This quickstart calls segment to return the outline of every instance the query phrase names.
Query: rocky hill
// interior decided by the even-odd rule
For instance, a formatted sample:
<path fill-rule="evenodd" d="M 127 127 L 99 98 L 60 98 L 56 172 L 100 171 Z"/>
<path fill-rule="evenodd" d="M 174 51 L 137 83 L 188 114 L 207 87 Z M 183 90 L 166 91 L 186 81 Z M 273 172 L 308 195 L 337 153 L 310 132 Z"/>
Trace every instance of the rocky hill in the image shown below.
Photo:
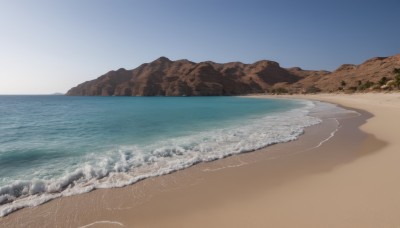
<path fill-rule="evenodd" d="M 344 64 L 334 71 L 320 77 L 307 77 L 303 80 L 296 83 L 290 86 L 294 92 L 298 92 L 297 88 L 306 88 L 310 86 L 314 86 L 320 89 L 324 92 L 347 91 L 351 92 L 356 91 L 361 91 L 378 90 L 388 82 L 395 77 L 394 69 L 400 69 L 400 54 L 389 57 L 377 57 L 370 59 L 359 65 Z"/>
<path fill-rule="evenodd" d="M 357 66 L 348 64 L 343 65 L 333 72 L 305 70 L 297 67 L 291 68 L 282 68 L 277 62 L 264 60 L 249 64 L 238 62 L 233 62 L 222 64 L 209 61 L 197 63 L 186 60 L 171 61 L 164 56 L 150 63 L 146 63 L 132 70 L 120 69 L 116 71 L 111 71 L 93 80 L 85 82 L 69 90 L 66 95 L 83 96 L 201 96 L 238 95 L 254 93 L 280 93 L 289 92 L 294 93 L 317 92 L 328 92 L 352 90 L 356 89 L 368 82 L 368 88 L 378 84 L 382 77 L 386 77 L 388 82 L 394 75 L 393 70 L 400 67 L 400 55 L 394 56 L 373 58 Z"/>

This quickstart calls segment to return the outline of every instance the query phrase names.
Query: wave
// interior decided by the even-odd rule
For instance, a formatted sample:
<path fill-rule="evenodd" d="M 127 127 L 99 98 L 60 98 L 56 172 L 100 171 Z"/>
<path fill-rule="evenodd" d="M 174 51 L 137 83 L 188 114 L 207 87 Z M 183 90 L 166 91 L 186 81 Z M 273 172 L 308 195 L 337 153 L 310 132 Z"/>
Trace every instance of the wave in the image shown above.
<path fill-rule="evenodd" d="M 166 174 L 189 167 L 200 162 L 206 162 L 226 157 L 232 155 L 256 150 L 273 144 L 287 142 L 295 140 L 304 132 L 304 128 L 322 122 L 319 118 L 309 116 L 310 111 L 315 107 L 315 103 L 310 101 L 301 101 L 304 106 L 289 111 L 261 116 L 255 116 L 242 122 L 238 122 L 226 127 L 205 132 L 195 133 L 191 135 L 157 142 L 147 146 L 129 145 L 120 146 L 117 150 L 108 151 L 104 153 L 96 153 L 88 154 L 83 163 L 73 171 L 65 174 L 61 178 L 43 179 L 37 179 L 26 181 L 16 181 L 9 185 L 0 188 L 0 218 L 16 210 L 26 207 L 33 207 L 58 197 L 69 196 L 88 192 L 100 188 L 110 188 L 126 186 L 147 178 Z"/>

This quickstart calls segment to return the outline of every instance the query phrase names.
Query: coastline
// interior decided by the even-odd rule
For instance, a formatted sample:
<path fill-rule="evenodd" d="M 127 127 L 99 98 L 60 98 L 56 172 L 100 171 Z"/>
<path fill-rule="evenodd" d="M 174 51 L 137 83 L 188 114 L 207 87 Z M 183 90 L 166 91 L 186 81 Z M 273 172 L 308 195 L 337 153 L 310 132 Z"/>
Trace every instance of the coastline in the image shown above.
<path fill-rule="evenodd" d="M 57 199 L 35 208 L 26 208 L 0 219 L 0 226 L 56 227 L 98 227 L 102 226 L 113 227 L 129 226 L 148 227 L 219 227 L 223 226 L 238 227 L 248 226 L 259 227 L 264 225 L 286 227 L 351 227 L 373 227 L 400 224 L 396 208 L 400 208 L 400 197 L 394 192 L 400 190 L 397 182 L 399 174 L 397 166 L 391 166 L 400 160 L 396 152 L 396 132 L 386 133 L 387 128 L 396 126 L 395 116 L 399 114 L 399 106 L 386 104 L 388 98 L 379 93 L 382 99 L 371 105 L 371 99 L 357 101 L 361 95 L 344 95 L 286 96 L 284 97 L 322 100 L 361 110 L 362 116 L 340 120 L 342 126 L 335 136 L 318 147 L 312 148 L 319 142 L 316 136 L 323 135 L 322 139 L 329 137 L 334 128 L 333 123 L 309 127 L 299 140 L 288 143 L 274 145 L 255 152 L 242 154 L 207 163 L 202 163 L 187 169 L 168 175 L 147 179 L 131 186 L 115 189 L 102 189 L 86 194 Z M 287 151 L 300 150 L 307 149 L 301 153 L 283 153 Z M 383 191 L 376 189 L 380 182 Z M 384 120 L 395 122 L 388 125 Z M 389 170 L 394 172 L 387 176 Z M 387 167 L 385 161 L 391 163 Z M 397 94 L 392 96 L 398 98 Z"/>

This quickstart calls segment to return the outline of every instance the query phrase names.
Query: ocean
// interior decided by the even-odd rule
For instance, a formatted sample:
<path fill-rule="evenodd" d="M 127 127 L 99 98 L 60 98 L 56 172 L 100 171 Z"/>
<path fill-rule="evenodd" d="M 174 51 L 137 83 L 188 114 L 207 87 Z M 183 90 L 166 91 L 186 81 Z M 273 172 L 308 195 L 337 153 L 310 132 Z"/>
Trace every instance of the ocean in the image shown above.
<path fill-rule="evenodd" d="M 188 167 L 200 162 L 210 161 L 235 154 L 253 151 L 274 144 L 295 140 L 303 133 L 305 127 L 321 123 L 320 119 L 308 115 L 315 105 L 312 101 L 277 99 L 258 99 L 242 97 L 79 97 L 57 96 L 0 96 L 0 216 L 6 215 L 21 208 L 38 205 L 55 198 L 88 192 L 98 188 L 122 187 L 146 178 L 165 174 Z"/>

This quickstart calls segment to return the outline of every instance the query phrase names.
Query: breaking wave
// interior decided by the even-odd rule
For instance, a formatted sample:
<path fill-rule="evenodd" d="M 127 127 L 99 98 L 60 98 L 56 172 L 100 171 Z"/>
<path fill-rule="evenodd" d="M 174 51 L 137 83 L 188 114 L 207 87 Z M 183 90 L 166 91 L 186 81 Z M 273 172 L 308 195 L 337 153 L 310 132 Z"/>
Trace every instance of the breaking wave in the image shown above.
<path fill-rule="evenodd" d="M 118 149 L 97 153 L 87 154 L 82 163 L 76 164 L 76 168 L 72 172 L 68 172 L 58 178 L 51 178 L 35 179 L 27 181 L 16 181 L 0 188 L 0 216 L 4 216 L 16 210 L 26 207 L 36 206 L 55 198 L 85 193 L 100 188 L 110 188 L 126 186 L 146 178 L 167 174 L 171 172 L 189 167 L 197 163 L 211 161 L 235 154 L 253 151 L 273 144 L 287 142 L 295 140 L 304 132 L 304 128 L 321 122 L 321 119 L 307 115 L 316 105 L 310 101 L 300 101 L 304 103 L 303 107 L 284 112 L 269 114 L 265 116 L 254 116 L 226 127 L 205 132 L 199 132 L 189 135 L 156 142 L 150 145 L 121 145 Z"/>

